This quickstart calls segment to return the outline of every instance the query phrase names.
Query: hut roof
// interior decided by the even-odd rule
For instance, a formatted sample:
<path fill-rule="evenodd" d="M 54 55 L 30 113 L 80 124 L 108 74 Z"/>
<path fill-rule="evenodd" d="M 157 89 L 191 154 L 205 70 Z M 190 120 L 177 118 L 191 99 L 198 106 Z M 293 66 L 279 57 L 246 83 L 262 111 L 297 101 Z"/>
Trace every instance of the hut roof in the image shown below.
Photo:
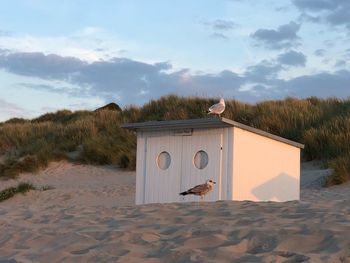
<path fill-rule="evenodd" d="M 210 118 L 204 118 L 194 119 L 178 120 L 156 121 L 151 121 L 135 123 L 127 123 L 120 126 L 123 128 L 139 131 L 169 130 L 195 129 L 202 128 L 214 128 L 235 127 L 255 133 L 293 146 L 303 149 L 304 145 L 282 137 L 260 130 L 229 119 L 221 117 L 214 117 Z"/>

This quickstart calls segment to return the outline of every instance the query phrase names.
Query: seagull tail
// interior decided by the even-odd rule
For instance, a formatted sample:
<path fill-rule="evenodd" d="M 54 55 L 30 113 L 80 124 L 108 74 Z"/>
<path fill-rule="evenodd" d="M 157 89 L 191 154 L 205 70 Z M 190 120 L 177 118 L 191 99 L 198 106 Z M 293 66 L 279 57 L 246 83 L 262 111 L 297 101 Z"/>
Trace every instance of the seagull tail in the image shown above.
<path fill-rule="evenodd" d="M 183 195 L 184 196 L 190 194 L 189 191 L 184 191 L 186 192 L 179 193 L 179 195 Z"/>

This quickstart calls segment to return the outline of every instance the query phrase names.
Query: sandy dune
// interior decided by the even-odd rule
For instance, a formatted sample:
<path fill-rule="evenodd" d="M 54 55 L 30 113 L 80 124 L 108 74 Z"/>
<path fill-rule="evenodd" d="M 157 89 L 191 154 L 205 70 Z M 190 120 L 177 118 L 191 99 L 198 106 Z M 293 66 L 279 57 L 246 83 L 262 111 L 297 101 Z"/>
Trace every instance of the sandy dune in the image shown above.
<path fill-rule="evenodd" d="M 61 162 L 51 164 L 46 170 L 36 175 L 25 174 L 20 177 L 20 181 L 31 181 L 37 186 L 51 185 L 56 189 L 45 191 L 32 191 L 26 194 L 17 196 L 0 204 L 0 262 L 200 262 L 350 262 L 350 185 L 321 189 L 319 184 L 329 171 L 321 169 L 312 163 L 303 165 L 302 198 L 301 202 L 273 203 L 235 202 L 223 201 L 212 203 L 161 204 L 134 206 L 135 172 L 122 172 L 112 167 L 98 167 Z M 1 189 L 17 183 L 13 180 L 1 182 Z"/>
<path fill-rule="evenodd" d="M 134 205 L 135 190 L 135 172 L 121 172 L 110 166 L 101 167 L 86 165 L 76 165 L 64 162 L 54 162 L 47 169 L 35 175 L 31 174 L 23 174 L 16 180 L 0 181 L 0 190 L 13 185 L 16 185 L 18 181 L 32 182 L 36 187 L 49 186 L 55 187 L 53 190 L 45 191 L 33 191 L 27 194 L 27 197 L 18 196 L 5 202 L 14 205 L 20 203 L 23 205 L 34 205 L 41 206 L 63 202 L 62 205 L 84 205 L 91 206 L 102 205 L 106 207 L 125 205 Z"/>

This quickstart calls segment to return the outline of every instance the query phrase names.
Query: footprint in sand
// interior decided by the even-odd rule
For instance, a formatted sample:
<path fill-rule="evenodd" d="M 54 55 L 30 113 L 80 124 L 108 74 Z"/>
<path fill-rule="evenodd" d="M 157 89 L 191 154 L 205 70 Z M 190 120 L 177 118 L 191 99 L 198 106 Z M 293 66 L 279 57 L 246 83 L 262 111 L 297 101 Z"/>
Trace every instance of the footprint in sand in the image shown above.
<path fill-rule="evenodd" d="M 141 239 L 147 242 L 155 242 L 160 240 L 160 236 L 152 233 L 145 233 L 144 235 L 143 233 Z"/>

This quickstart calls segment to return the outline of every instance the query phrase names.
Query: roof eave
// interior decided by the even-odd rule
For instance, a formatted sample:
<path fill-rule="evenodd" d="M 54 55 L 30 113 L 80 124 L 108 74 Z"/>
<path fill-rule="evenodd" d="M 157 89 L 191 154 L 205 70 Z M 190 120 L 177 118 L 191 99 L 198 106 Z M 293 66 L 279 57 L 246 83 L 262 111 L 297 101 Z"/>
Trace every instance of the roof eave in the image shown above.
<path fill-rule="evenodd" d="M 133 130 L 149 130 L 160 129 L 164 130 L 168 129 L 172 129 L 195 128 L 206 128 L 225 127 L 232 126 L 232 124 L 228 123 L 222 121 L 223 118 L 202 118 L 198 119 L 179 120 L 161 121 L 153 121 L 137 123 L 130 123 L 122 124 L 120 127 Z"/>
<path fill-rule="evenodd" d="M 155 130 L 175 130 L 191 128 L 191 129 L 204 128 L 214 128 L 235 127 L 266 137 L 275 140 L 279 141 L 298 148 L 304 149 L 304 145 L 282 137 L 260 130 L 229 119 L 221 117 L 222 118 L 208 118 L 194 119 L 182 120 L 160 121 L 153 121 L 137 123 L 127 123 L 120 126 L 120 127 L 132 130 L 150 131 Z"/>

